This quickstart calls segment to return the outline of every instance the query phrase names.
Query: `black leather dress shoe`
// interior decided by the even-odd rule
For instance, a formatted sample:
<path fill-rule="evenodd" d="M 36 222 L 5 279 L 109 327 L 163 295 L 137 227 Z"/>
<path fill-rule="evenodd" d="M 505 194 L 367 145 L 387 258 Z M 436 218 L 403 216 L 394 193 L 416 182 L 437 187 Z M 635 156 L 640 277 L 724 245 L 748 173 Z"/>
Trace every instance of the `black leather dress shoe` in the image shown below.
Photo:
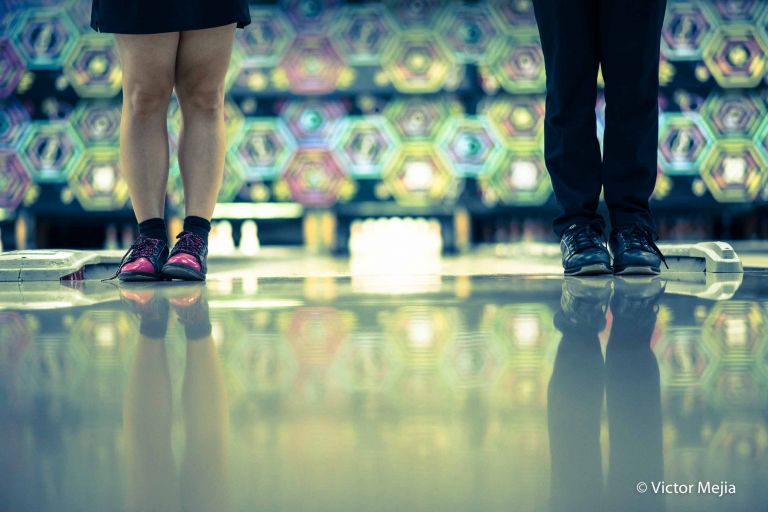
<path fill-rule="evenodd" d="M 562 235 L 560 245 L 562 256 L 562 261 L 565 275 L 596 275 L 612 273 L 611 260 L 604 238 L 601 232 L 591 225 L 573 224 Z"/>
<path fill-rule="evenodd" d="M 618 275 L 652 275 L 660 273 L 660 266 L 662 262 L 667 265 L 663 255 L 655 243 L 656 235 L 649 227 L 639 224 L 620 226 L 613 229 L 610 236 L 609 245 L 613 258 L 614 273 Z"/>

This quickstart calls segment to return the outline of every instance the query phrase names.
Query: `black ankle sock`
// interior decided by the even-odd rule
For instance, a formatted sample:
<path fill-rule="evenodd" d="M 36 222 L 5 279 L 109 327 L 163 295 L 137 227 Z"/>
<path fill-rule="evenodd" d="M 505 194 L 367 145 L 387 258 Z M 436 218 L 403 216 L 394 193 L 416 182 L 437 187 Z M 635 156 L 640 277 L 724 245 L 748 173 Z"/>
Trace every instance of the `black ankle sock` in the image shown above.
<path fill-rule="evenodd" d="M 193 216 L 188 216 L 184 219 L 183 230 L 191 232 L 203 238 L 207 243 L 209 233 L 211 229 L 211 222 L 201 217 Z"/>
<path fill-rule="evenodd" d="M 139 229 L 139 234 L 151 238 L 163 240 L 167 240 L 167 230 L 165 221 L 160 218 L 152 218 L 139 223 L 138 227 Z"/>

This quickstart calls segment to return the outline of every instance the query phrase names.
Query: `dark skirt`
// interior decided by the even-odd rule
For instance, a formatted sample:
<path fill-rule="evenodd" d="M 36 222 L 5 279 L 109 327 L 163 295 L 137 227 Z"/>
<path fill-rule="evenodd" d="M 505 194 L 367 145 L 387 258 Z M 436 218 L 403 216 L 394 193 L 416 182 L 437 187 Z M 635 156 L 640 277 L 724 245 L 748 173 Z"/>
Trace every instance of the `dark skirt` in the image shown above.
<path fill-rule="evenodd" d="M 92 8 L 91 27 L 99 32 L 123 34 L 147 34 L 177 32 L 210 28 L 236 23 L 240 29 L 251 23 L 247 0 L 93 0 Z"/>

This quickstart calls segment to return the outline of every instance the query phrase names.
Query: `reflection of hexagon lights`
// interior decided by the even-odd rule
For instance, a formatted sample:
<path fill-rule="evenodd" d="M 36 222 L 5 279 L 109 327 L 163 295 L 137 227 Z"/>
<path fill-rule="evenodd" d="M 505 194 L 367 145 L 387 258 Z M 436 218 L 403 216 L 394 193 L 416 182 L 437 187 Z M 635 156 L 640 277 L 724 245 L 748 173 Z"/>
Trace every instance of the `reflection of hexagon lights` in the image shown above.
<path fill-rule="evenodd" d="M 119 104 L 111 101 L 81 101 L 73 112 L 71 117 L 73 125 L 86 145 L 113 145 L 118 142 L 121 113 L 121 108 Z"/>
<path fill-rule="evenodd" d="M 487 338 L 468 335 L 460 335 L 448 349 L 443 364 L 451 381 L 461 387 L 478 387 L 492 385 L 495 381 L 502 367 L 502 356 L 495 351 L 494 346 Z"/>
<path fill-rule="evenodd" d="M 341 103 L 333 101 L 307 100 L 289 101 L 280 114 L 299 143 L 320 144 L 327 143 L 334 132 L 338 121 L 345 113 L 345 109 Z"/>
<path fill-rule="evenodd" d="M 363 335 L 358 334 L 342 346 L 337 361 L 337 376 L 347 389 L 355 391 L 385 391 L 390 387 L 397 376 L 400 365 L 399 354 L 395 345 L 387 342 L 376 335 L 367 334 Z"/>
<path fill-rule="evenodd" d="M 20 156 L 25 162 L 32 175 L 33 179 L 38 182 L 66 182 L 69 174 L 77 163 L 79 157 L 82 152 L 82 143 L 69 122 L 65 121 L 33 121 L 20 144 Z"/>
<path fill-rule="evenodd" d="M 688 388 L 704 384 L 713 368 L 712 356 L 705 345 L 701 343 L 701 333 L 699 328 L 673 327 L 666 330 L 654 349 L 659 363 L 661 378 L 661 386 L 668 387 Z"/>
<path fill-rule="evenodd" d="M 695 60 L 701 57 L 701 49 L 711 35 L 711 31 L 713 27 L 712 14 L 703 3 L 686 1 L 688 2 L 673 2 L 669 4 L 662 29 L 661 42 L 661 51 L 668 60 Z"/>
<path fill-rule="evenodd" d="M 281 171 L 294 150 L 296 145 L 293 137 L 281 118 L 268 118 L 249 118 L 238 138 L 233 142 L 232 151 L 234 155 L 241 163 L 244 175 L 248 181 L 259 181 L 275 178 Z"/>
<path fill-rule="evenodd" d="M 23 132 L 29 122 L 29 115 L 27 111 L 19 102 L 13 99 L 0 101 L 0 148 L 5 147 L 15 147 Z"/>
<path fill-rule="evenodd" d="M 447 344 L 454 339 L 461 316 L 459 311 L 444 308 L 417 306 L 406 306 L 390 312 L 383 313 L 379 321 L 384 327 L 388 340 L 401 347 L 405 362 L 408 366 L 423 369 L 438 365 Z"/>
<path fill-rule="evenodd" d="M 70 187 L 84 209 L 89 210 L 116 210 L 124 207 L 128 199 L 128 188 L 126 183 L 120 175 L 118 166 L 119 156 L 117 148 L 92 148 L 86 150 L 69 177 Z"/>
<path fill-rule="evenodd" d="M 292 199 L 304 205 L 314 207 L 327 207 L 341 200 L 348 199 L 354 190 L 354 183 L 346 175 L 335 159 L 331 151 L 325 148 L 304 147 L 299 149 L 287 165 L 280 181 L 286 184 Z"/>
<path fill-rule="evenodd" d="M 57 8 L 34 8 L 20 11 L 20 15 L 15 21 L 11 31 L 11 37 L 29 69 L 54 68 L 61 67 L 63 61 L 75 43 L 77 36 L 77 29 L 65 10 Z"/>
<path fill-rule="evenodd" d="M 426 30 L 409 30 L 393 39 L 384 56 L 382 64 L 393 85 L 398 91 L 408 93 L 429 93 L 436 92 L 442 88 L 454 66 L 451 53 L 443 45 L 436 33 Z"/>
<path fill-rule="evenodd" d="M 281 65 L 285 70 L 291 91 L 298 94 L 323 94 L 333 92 L 336 88 L 343 64 L 341 59 L 332 45 L 329 38 L 316 34 L 299 34 L 294 40 L 281 61 Z"/>
<path fill-rule="evenodd" d="M 495 129 L 501 136 L 501 143 L 512 149 L 527 147 L 541 148 L 543 144 L 544 110 L 544 99 L 533 97 L 514 97 L 494 100 L 481 107 L 481 112 L 487 115 Z"/>
<path fill-rule="evenodd" d="M 237 31 L 237 43 L 248 62 L 252 62 L 262 65 L 274 65 L 280 60 L 294 35 L 290 22 L 286 19 L 281 10 L 265 7 L 254 7 L 250 9 L 251 23 L 242 30 Z"/>
<path fill-rule="evenodd" d="M 8 97 L 16 88 L 24 71 L 24 65 L 21 59 L 7 37 L 0 37 L 0 98 Z"/>
<path fill-rule="evenodd" d="M 706 156 L 713 141 L 711 135 L 699 115 L 694 113 L 682 113 L 666 112 L 661 115 L 659 131 L 659 146 L 658 151 L 660 164 L 664 173 L 668 175 L 697 175 L 701 163 Z"/>
<path fill-rule="evenodd" d="M 710 124 L 718 136 L 742 138 L 752 138 L 759 124 L 766 116 L 766 110 L 763 99 L 756 95 L 737 93 L 728 93 L 723 95 L 713 94 L 707 99 L 702 107 L 703 116 Z"/>
<path fill-rule="evenodd" d="M 337 135 L 334 139 L 333 147 L 340 162 L 351 176 L 363 178 L 378 177 L 396 150 L 396 142 L 397 138 L 385 117 L 377 116 L 369 116 L 367 117 L 347 117 L 337 131 Z"/>
<path fill-rule="evenodd" d="M 502 146 L 497 144 L 496 135 L 489 122 L 485 116 L 457 116 L 450 119 L 440 134 L 440 147 L 451 163 L 456 174 L 460 176 L 478 175 L 483 169 L 492 167 L 497 159 L 503 152 Z"/>
<path fill-rule="evenodd" d="M 492 21 L 493 15 L 485 4 L 457 4 L 446 10 L 443 16 L 438 22 L 438 32 L 443 34 L 446 44 L 452 50 L 458 61 L 463 62 L 481 62 L 487 58 L 489 47 L 498 33 L 497 29 Z"/>
<path fill-rule="evenodd" d="M 6 150 L 0 149 L 0 208 L 5 209 L 14 210 L 20 205 L 31 182 L 30 176 L 16 153 L 10 150 Z"/>
<path fill-rule="evenodd" d="M 340 50 L 342 57 L 352 64 L 379 64 L 383 49 L 389 41 L 396 29 L 395 24 L 388 12 L 383 6 L 375 4 L 369 5 L 346 5 L 336 18 L 334 42 Z"/>
<path fill-rule="evenodd" d="M 496 46 L 490 62 L 490 71 L 505 90 L 511 93 L 536 93 L 545 91 L 545 72 L 543 56 L 538 36 L 534 35 L 515 35 L 505 37 L 505 43 Z"/>
<path fill-rule="evenodd" d="M 765 184 L 768 173 L 767 165 L 751 140 L 743 139 L 719 140 L 714 145 L 711 153 L 702 165 L 701 172 L 703 180 L 714 197 L 721 202 L 745 202 L 754 200 Z"/>
<path fill-rule="evenodd" d="M 709 313 L 703 327 L 703 336 L 710 344 L 714 344 L 719 361 L 727 363 L 742 363 L 749 366 L 759 356 L 758 351 L 768 338 L 768 322 L 764 319 L 762 310 L 758 304 L 750 302 L 738 301 L 729 301 L 716 304 Z"/>
<path fill-rule="evenodd" d="M 83 97 L 106 98 L 114 97 L 121 89 L 122 73 L 112 38 L 101 34 L 88 34 L 81 37 L 67 59 L 64 66 L 64 73 L 69 82 L 78 94 Z"/>
<path fill-rule="evenodd" d="M 401 137 L 409 141 L 431 141 L 435 139 L 444 122 L 449 117 L 449 108 L 445 102 L 420 98 L 409 98 L 407 99 L 397 99 L 389 103 L 385 109 L 384 114 L 396 128 Z"/>
<path fill-rule="evenodd" d="M 754 27 L 748 24 L 733 24 L 718 27 L 711 39 L 702 52 L 704 61 L 708 69 L 719 85 L 726 88 L 755 87 L 760 84 L 766 72 L 768 48 Z"/>
<path fill-rule="evenodd" d="M 480 176 L 480 182 L 484 197 L 487 201 L 492 203 L 498 200 L 510 205 L 541 205 L 547 201 L 551 193 L 551 186 L 549 176 L 545 168 L 541 150 L 507 150 L 498 163 L 486 173 Z"/>
<path fill-rule="evenodd" d="M 407 206 L 428 206 L 438 204 L 448 199 L 452 199 L 456 192 L 458 183 L 449 166 L 435 150 L 432 145 L 421 143 L 409 143 L 402 146 L 400 151 L 385 169 L 383 179 L 385 185 L 398 203 Z"/>

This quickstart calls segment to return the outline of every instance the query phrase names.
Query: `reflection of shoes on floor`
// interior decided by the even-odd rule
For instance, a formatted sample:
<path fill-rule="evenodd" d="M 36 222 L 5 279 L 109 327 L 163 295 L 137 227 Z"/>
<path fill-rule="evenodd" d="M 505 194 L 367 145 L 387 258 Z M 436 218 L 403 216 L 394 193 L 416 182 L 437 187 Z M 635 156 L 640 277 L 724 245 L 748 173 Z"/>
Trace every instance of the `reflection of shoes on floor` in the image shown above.
<path fill-rule="evenodd" d="M 619 277 L 615 279 L 613 299 L 611 303 L 611 310 L 615 316 L 637 316 L 638 320 L 642 317 L 648 317 L 642 313 L 654 312 L 658 301 L 665 291 L 666 280 L 658 276 L 638 277 Z"/>
<path fill-rule="evenodd" d="M 600 330 L 605 326 L 606 314 L 612 291 L 612 278 L 591 278 L 565 277 L 562 284 L 561 303 L 561 310 L 556 316 L 555 322 L 558 328 L 564 328 L 569 326 L 575 326 Z"/>
<path fill-rule="evenodd" d="M 121 300 L 133 313 L 137 315 L 140 321 L 140 332 L 143 336 L 151 338 L 164 338 L 167 331 L 170 307 L 168 299 L 158 294 L 156 288 L 133 288 L 121 287 L 120 292 Z"/>
<path fill-rule="evenodd" d="M 178 317 L 180 322 L 184 327 L 186 336 L 188 340 L 195 340 L 205 338 L 210 336 L 212 328 L 210 323 L 209 308 L 205 293 L 205 286 L 197 285 L 172 287 L 174 288 L 168 292 L 168 299 Z"/>

